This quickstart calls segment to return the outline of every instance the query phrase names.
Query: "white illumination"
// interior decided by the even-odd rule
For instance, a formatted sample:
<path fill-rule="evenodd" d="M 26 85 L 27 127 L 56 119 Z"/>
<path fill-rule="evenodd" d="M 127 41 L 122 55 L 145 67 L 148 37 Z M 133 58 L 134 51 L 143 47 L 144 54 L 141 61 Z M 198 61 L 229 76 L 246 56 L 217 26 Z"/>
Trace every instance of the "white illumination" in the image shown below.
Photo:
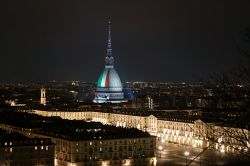
<path fill-rule="evenodd" d="M 57 166 L 57 159 L 54 159 L 54 162 L 55 166 Z"/>
<path fill-rule="evenodd" d="M 185 156 L 189 156 L 190 154 L 190 152 L 189 151 L 185 151 L 184 154 Z"/>
<path fill-rule="evenodd" d="M 110 161 L 102 161 L 101 164 L 101 166 L 109 166 L 110 165 Z"/>

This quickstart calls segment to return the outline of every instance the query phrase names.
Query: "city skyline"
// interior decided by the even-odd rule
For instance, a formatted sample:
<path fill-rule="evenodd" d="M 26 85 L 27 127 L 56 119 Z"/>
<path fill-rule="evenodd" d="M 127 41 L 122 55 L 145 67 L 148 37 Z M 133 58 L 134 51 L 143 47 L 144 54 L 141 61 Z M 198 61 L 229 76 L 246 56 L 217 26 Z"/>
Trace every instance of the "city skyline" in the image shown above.
<path fill-rule="evenodd" d="M 248 1 L 235 1 L 231 2 L 225 1 L 192 1 L 188 2 L 178 1 L 165 1 L 154 3 L 149 1 L 125 2 L 116 2 L 111 0 L 106 2 L 89 2 L 75 1 L 68 3 L 64 1 L 48 1 L 36 2 L 20 1 L 3 2 L 1 9 L 2 26 L 0 28 L 1 32 L 1 60 L 0 67 L 1 81 L 27 81 L 60 80 L 78 80 L 95 82 L 104 65 L 103 61 L 106 55 L 106 34 L 107 28 L 106 24 L 108 19 L 112 19 L 113 43 L 113 54 L 116 61 L 115 67 L 122 78 L 123 82 L 132 80 L 149 81 L 196 81 L 202 78 L 207 78 L 209 74 L 227 72 L 237 67 L 242 59 L 237 47 L 243 45 L 243 39 L 244 31 L 250 27 L 250 23 L 247 21 L 250 15 L 250 6 Z"/>

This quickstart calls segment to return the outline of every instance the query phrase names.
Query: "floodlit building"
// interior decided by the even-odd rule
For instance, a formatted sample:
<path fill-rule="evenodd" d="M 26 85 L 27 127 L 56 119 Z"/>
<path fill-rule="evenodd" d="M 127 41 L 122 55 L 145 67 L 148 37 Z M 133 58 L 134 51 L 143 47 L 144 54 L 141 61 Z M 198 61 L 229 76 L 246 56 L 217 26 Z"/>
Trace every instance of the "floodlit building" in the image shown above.
<path fill-rule="evenodd" d="M 134 128 L 129 128 L 117 127 L 109 125 L 104 125 L 98 122 L 87 122 L 80 120 L 64 120 L 60 118 L 51 118 L 28 114 L 27 113 L 23 114 L 19 113 L 12 117 L 7 113 L 3 113 L 1 118 L 3 119 L 7 116 L 16 122 L 2 120 L 4 124 L 0 124 L 0 128 L 1 128 L 10 132 L 19 132 L 28 137 L 33 138 L 50 139 L 55 144 L 54 153 L 55 153 L 54 160 L 55 166 L 91 166 L 124 166 L 131 165 L 156 166 L 156 136 L 151 136 L 148 132 L 144 132 Z M 41 142 L 38 142 L 35 147 L 32 147 L 35 155 L 36 151 L 41 151 L 41 156 L 43 151 L 47 150 L 47 146 L 40 145 Z M 35 117 L 36 121 L 31 121 Z M 26 154 L 29 156 L 29 150 Z M 26 127 L 18 127 L 21 125 Z M 1 145 L 5 145 L 5 141 Z M 45 158 L 40 156 L 42 160 Z M 30 165 L 29 163 L 24 165 Z M 24 125 L 23 119 L 25 121 Z"/>
<path fill-rule="evenodd" d="M 140 138 L 123 138 L 115 139 L 117 138 L 104 139 L 100 138 L 96 139 L 92 138 L 94 140 L 86 140 L 78 138 L 74 140 L 63 139 L 57 138 L 52 138 L 54 143 L 56 144 L 56 151 L 55 166 L 66 166 L 71 165 L 78 166 L 93 165 L 100 166 L 107 165 L 105 166 L 122 165 L 136 165 L 143 164 L 141 165 L 156 166 L 156 158 L 154 153 L 156 146 L 155 148 L 156 142 L 155 144 L 156 139 L 152 137 L 142 137 Z"/>
<path fill-rule="evenodd" d="M 122 86 L 122 83 L 119 76 L 114 67 L 114 57 L 112 56 L 111 37 L 111 33 L 110 20 L 109 23 L 109 27 L 107 51 L 107 55 L 105 58 L 105 68 L 104 70 L 99 77 L 97 84 L 95 95 L 95 97 L 93 101 L 95 103 L 119 103 L 126 102 L 126 100 L 124 98 L 124 94 Z"/>
<path fill-rule="evenodd" d="M 190 110 L 186 110 L 184 114 L 181 114 L 173 110 L 169 112 L 158 111 L 138 111 L 120 110 L 117 112 L 113 111 L 105 111 L 107 112 L 88 110 L 62 111 L 46 111 L 34 110 L 34 113 L 45 116 L 58 116 L 64 119 L 72 119 L 93 121 L 111 125 L 116 126 L 128 128 L 136 128 L 148 132 L 152 135 L 157 136 L 157 144 L 163 144 L 168 142 L 186 145 L 203 148 L 207 147 L 216 149 L 220 151 L 233 151 L 236 149 L 245 149 L 249 144 L 248 139 L 250 135 L 250 131 L 246 128 L 234 127 L 230 126 L 230 124 L 225 124 L 217 123 L 217 121 L 195 118 L 195 116 L 192 117 L 189 112 L 193 112 Z M 229 134 L 231 133 L 238 133 L 237 137 Z M 240 140 L 237 138 L 245 138 L 246 135 L 247 139 Z"/>

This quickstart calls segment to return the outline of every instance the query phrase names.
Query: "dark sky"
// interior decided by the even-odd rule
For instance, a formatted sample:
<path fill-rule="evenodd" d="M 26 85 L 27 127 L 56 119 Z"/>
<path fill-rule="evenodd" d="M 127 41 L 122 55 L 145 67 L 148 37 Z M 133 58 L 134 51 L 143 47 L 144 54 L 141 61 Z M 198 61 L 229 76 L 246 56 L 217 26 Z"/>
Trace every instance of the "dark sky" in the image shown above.
<path fill-rule="evenodd" d="M 250 0 L 142 0 L 36 0 L 6 0 L 0 2 L 0 81 L 33 81 L 56 80 L 71 80 L 96 81 L 104 66 L 104 59 L 106 55 L 107 19 L 112 19 L 112 37 L 113 55 L 115 59 L 115 67 L 123 81 L 135 80 L 150 81 L 191 81 L 206 77 L 213 72 L 226 72 L 239 64 L 240 56 L 237 47 L 241 41 L 241 33 L 250 26 Z"/>

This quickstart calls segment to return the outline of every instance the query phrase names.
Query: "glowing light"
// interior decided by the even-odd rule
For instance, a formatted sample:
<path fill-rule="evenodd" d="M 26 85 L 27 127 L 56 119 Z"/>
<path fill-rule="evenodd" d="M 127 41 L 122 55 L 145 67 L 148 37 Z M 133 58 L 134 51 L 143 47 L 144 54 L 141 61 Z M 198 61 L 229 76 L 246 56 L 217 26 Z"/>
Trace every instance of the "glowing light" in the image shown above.
<path fill-rule="evenodd" d="M 55 166 L 57 166 L 58 162 L 57 164 L 57 159 L 54 159 L 54 162 Z"/>
<path fill-rule="evenodd" d="M 125 159 L 125 163 L 124 166 L 130 166 L 131 164 L 131 162 L 128 158 L 126 161 Z"/>
<path fill-rule="evenodd" d="M 189 156 L 190 154 L 190 152 L 189 151 L 185 151 L 184 154 L 185 156 Z"/>
<path fill-rule="evenodd" d="M 156 157 L 155 157 L 151 159 L 153 162 L 153 166 L 156 166 L 157 161 Z"/>
<path fill-rule="evenodd" d="M 225 146 L 223 144 L 220 149 L 220 152 L 224 153 L 225 151 Z"/>
<path fill-rule="evenodd" d="M 108 166 L 107 161 L 102 161 L 101 166 Z"/>
<path fill-rule="evenodd" d="M 220 138 L 222 137 L 218 138 L 218 142 L 221 143 L 222 142 L 222 138 Z"/>

